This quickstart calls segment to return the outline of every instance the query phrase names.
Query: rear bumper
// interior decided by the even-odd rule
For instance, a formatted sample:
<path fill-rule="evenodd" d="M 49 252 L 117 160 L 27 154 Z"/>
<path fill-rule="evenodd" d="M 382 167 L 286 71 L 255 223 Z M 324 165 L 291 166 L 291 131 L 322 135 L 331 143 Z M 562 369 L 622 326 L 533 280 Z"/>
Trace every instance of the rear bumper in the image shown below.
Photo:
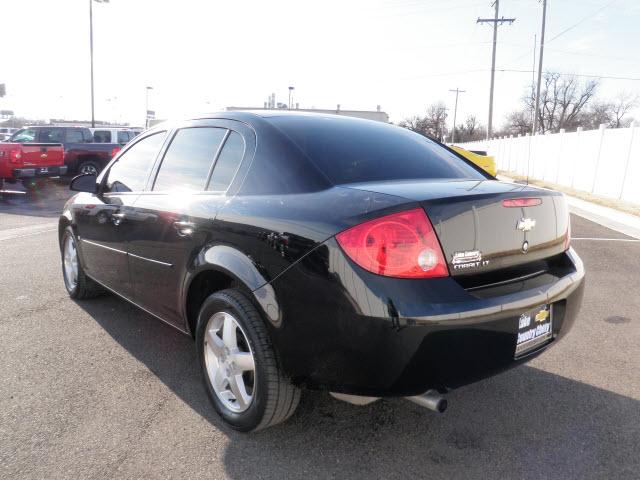
<path fill-rule="evenodd" d="M 29 168 L 13 169 L 12 174 L 14 178 L 22 179 L 23 178 L 28 178 L 51 177 L 65 175 L 67 172 L 67 166 L 49 166 L 47 167 L 39 167 Z"/>
<path fill-rule="evenodd" d="M 469 293 L 452 278 L 421 280 L 390 279 L 365 272 L 343 256 L 334 241 L 330 241 L 272 283 L 281 306 L 283 322 L 271 334 L 286 373 L 299 382 L 343 393 L 373 396 L 400 396 L 417 395 L 430 389 L 444 390 L 471 383 L 527 361 L 553 345 L 569 331 L 575 321 L 582 299 L 585 273 L 582 262 L 572 249 L 566 252 L 567 273 L 546 285 L 521 289 L 517 292 L 485 298 Z M 553 329 L 550 342 L 516 359 L 515 352 L 519 318 L 523 312 L 545 304 L 553 304 Z"/>

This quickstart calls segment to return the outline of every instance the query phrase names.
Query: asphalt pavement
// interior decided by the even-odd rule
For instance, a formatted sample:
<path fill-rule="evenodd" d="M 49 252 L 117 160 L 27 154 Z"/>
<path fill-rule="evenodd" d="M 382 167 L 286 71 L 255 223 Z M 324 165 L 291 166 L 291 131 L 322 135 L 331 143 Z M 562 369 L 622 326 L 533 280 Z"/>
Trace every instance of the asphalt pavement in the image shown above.
<path fill-rule="evenodd" d="M 192 478 L 249 479 L 315 478 L 572 479 L 639 479 L 640 473 L 640 242 L 573 215 L 573 245 L 586 264 L 587 284 L 582 311 L 570 335 L 529 364 L 448 394 L 448 412 L 440 416 L 402 399 L 382 400 L 361 408 L 343 403 L 321 393 L 305 392 L 295 415 L 288 422 L 256 434 L 239 434 L 224 426 L 214 413 L 202 387 L 192 340 L 112 295 L 81 302 L 70 301 L 63 287 L 55 224 L 68 193 L 64 184 L 52 182 L 33 194 L 0 194 L 0 478 L 40 479 L 67 478 Z"/>

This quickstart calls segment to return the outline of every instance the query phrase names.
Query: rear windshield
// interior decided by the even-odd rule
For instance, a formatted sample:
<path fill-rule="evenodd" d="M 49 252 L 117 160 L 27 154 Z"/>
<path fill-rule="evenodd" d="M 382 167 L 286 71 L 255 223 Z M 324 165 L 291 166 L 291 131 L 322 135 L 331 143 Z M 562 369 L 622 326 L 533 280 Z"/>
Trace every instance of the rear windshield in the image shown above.
<path fill-rule="evenodd" d="M 378 181 L 416 179 L 487 179 L 483 175 L 457 156 L 425 137 L 405 129 L 387 124 L 340 118 L 325 117 L 275 116 L 268 119 L 301 148 L 316 165 L 335 184 L 341 184 Z"/>

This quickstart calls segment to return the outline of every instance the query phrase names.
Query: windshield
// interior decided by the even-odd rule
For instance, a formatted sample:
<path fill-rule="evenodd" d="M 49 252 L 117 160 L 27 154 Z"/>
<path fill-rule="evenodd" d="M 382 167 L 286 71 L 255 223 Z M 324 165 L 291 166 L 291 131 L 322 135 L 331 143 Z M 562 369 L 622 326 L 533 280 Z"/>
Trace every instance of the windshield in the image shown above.
<path fill-rule="evenodd" d="M 427 138 L 406 129 L 382 123 L 375 123 L 349 119 L 326 117 L 275 116 L 268 119 L 301 148 L 324 174 L 335 184 L 341 184 L 378 181 L 416 179 L 486 179 L 479 172 L 454 154 Z"/>

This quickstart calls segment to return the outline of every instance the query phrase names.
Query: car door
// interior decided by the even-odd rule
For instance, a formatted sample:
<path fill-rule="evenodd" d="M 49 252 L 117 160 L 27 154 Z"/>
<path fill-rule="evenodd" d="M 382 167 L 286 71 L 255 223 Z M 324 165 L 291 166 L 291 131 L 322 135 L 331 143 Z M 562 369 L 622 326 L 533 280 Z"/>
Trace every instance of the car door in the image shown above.
<path fill-rule="evenodd" d="M 131 220 L 127 218 L 134 202 L 147 183 L 148 178 L 166 135 L 165 131 L 152 133 L 142 138 L 121 154 L 118 158 L 100 178 L 100 193 L 89 196 L 85 202 L 78 202 L 75 208 L 74 215 L 78 231 L 80 252 L 82 256 L 83 265 L 88 275 L 107 287 L 128 298 L 134 295 L 129 273 L 127 257 L 127 232 L 132 226 Z"/>
<path fill-rule="evenodd" d="M 133 231 L 129 246 L 129 264 L 135 291 L 136 302 L 144 308 L 180 328 L 185 328 L 180 299 L 186 272 L 194 258 L 211 238 L 215 217 L 219 208 L 227 198 L 226 193 L 243 158 L 247 146 L 243 134 L 225 127 L 236 122 L 204 123 L 200 121 L 187 123 L 176 129 L 159 162 L 151 189 L 136 200 L 133 210 L 138 222 Z"/>

